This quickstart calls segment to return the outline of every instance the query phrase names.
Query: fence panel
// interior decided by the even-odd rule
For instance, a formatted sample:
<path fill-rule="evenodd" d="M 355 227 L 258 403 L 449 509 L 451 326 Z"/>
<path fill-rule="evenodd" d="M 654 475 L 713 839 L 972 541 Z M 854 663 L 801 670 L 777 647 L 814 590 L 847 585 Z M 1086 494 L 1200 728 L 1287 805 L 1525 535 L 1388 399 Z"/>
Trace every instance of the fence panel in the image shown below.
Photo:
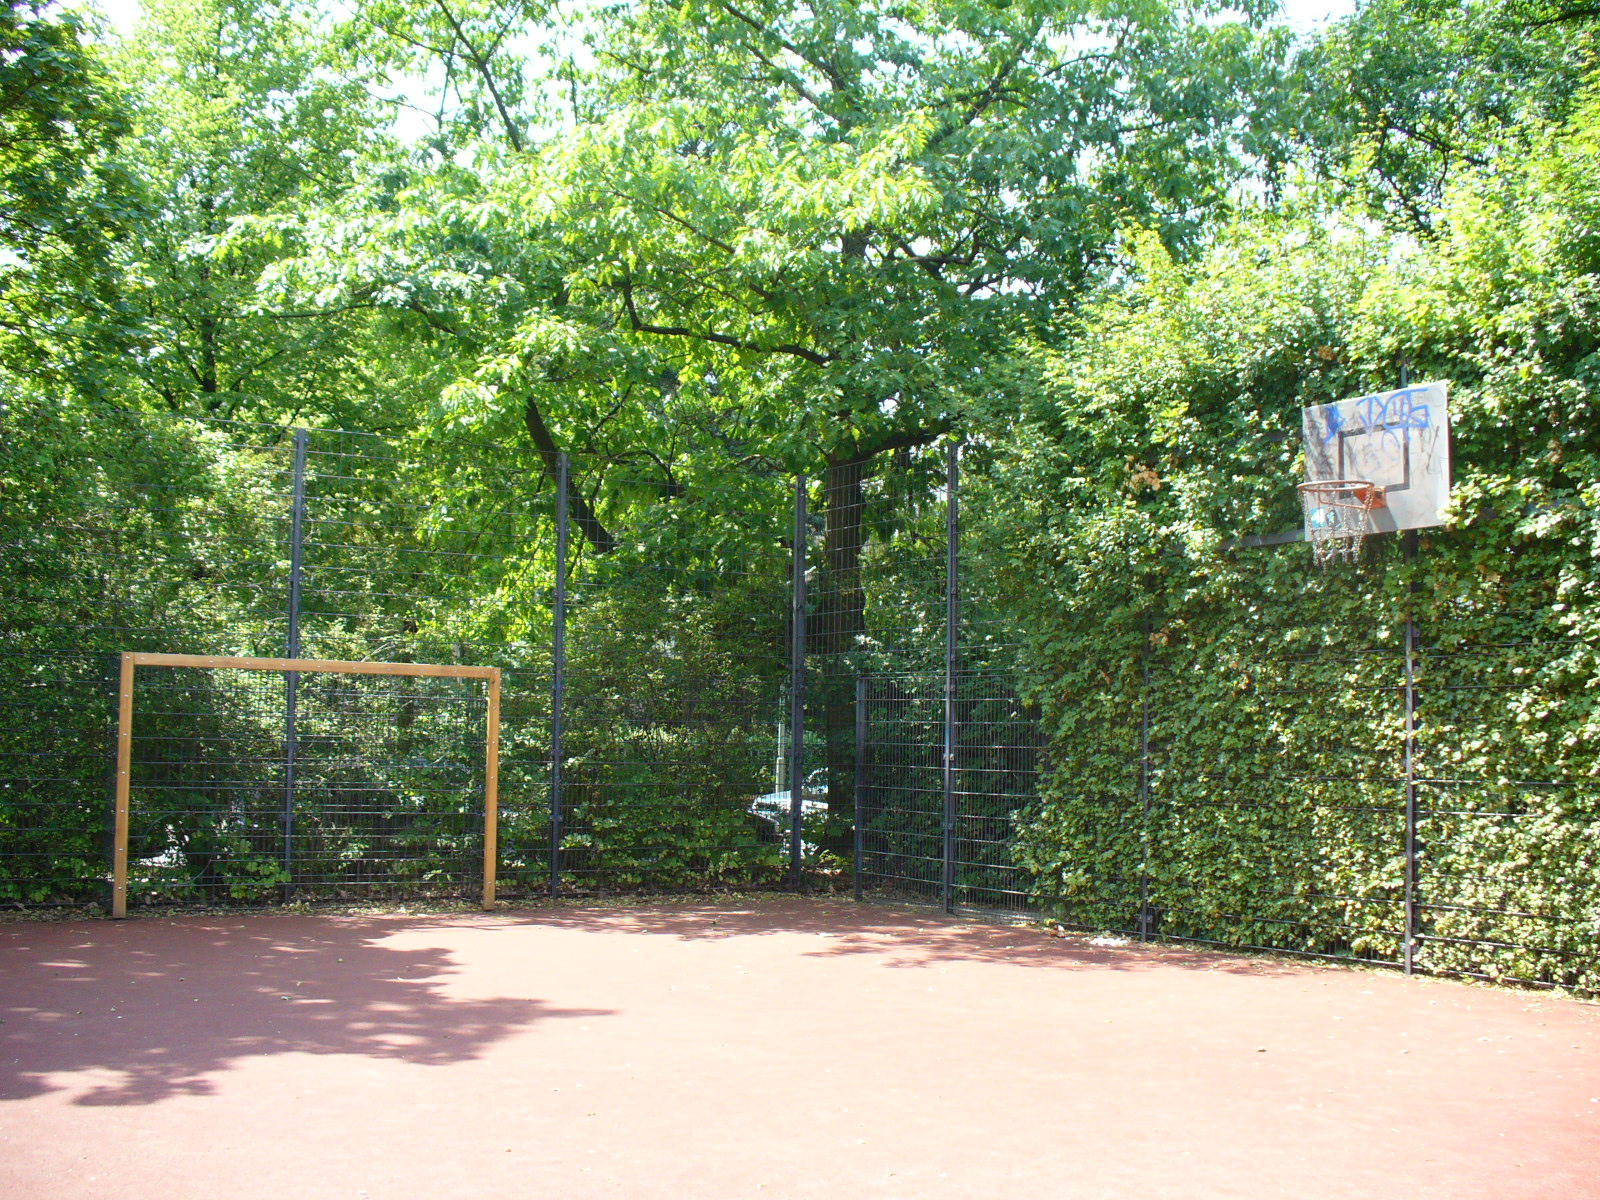
<path fill-rule="evenodd" d="M 110 797 L 116 700 L 116 655 L 129 649 L 258 654 L 280 652 L 286 621 L 285 582 L 274 565 L 286 558 L 292 490 L 292 447 L 283 429 L 226 422 L 197 423 L 109 410 L 79 410 L 19 401 L 7 408 L 0 440 L 3 473 L 16 481 L 0 510 L 0 899 L 25 905 L 104 900 L 108 886 Z"/>

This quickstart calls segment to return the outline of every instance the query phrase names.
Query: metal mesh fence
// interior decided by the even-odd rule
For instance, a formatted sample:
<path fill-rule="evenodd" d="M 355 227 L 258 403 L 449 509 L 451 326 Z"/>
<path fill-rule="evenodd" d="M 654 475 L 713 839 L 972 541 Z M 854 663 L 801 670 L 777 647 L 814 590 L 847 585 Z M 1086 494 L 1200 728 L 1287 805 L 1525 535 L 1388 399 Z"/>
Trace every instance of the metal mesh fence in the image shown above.
<path fill-rule="evenodd" d="M 787 672 L 789 479 L 775 472 L 753 472 L 714 487 L 654 465 L 616 464 L 578 457 L 572 464 L 579 494 L 616 493 L 647 502 L 600 511 L 612 548 L 597 553 L 594 537 L 576 542 L 566 608 L 558 886 L 582 891 L 776 885 L 784 880 L 783 815 L 777 802 Z"/>
<path fill-rule="evenodd" d="M 12 483 L 0 512 L 0 856 L 0 899 L 28 902 L 102 898 L 107 870 L 111 735 L 115 722 L 115 655 L 125 649 L 277 652 L 285 632 L 284 582 L 276 569 L 288 537 L 293 452 L 283 431 L 243 425 L 178 422 L 115 412 L 78 412 L 41 405 L 27 411 L 10 410 L 3 450 Z"/>
<path fill-rule="evenodd" d="M 863 890 L 881 898 L 943 904 L 944 820 L 945 805 L 942 756 L 944 715 L 943 676 L 862 676 L 860 698 L 862 731 L 861 844 L 860 876 Z"/>
<path fill-rule="evenodd" d="M 1033 912 L 1032 879 L 1017 863 L 1014 838 L 1019 815 L 1035 805 L 1044 748 L 1038 710 L 1019 696 L 1015 676 L 994 671 L 957 676 L 956 749 L 952 785 L 955 824 L 952 839 L 954 905 L 961 908 L 1018 914 Z"/>
<path fill-rule="evenodd" d="M 0 900 L 33 904 L 103 899 L 106 890 L 116 655 L 128 650 L 499 666 L 503 672 L 500 856 L 502 894 L 767 884 L 781 874 L 774 821 L 758 801 L 774 794 L 785 672 L 789 479 L 765 467 L 708 478 L 667 460 L 575 456 L 552 466 L 527 449 L 49 407 L 8 415 L 3 466 L 24 485 L 0 516 Z M 319 738 L 332 713 L 313 706 L 291 717 L 286 698 L 190 684 L 188 715 L 211 732 L 192 746 L 197 771 L 237 734 L 239 779 L 223 790 L 269 796 L 282 790 L 287 743 Z M 400 857 L 416 861 L 368 874 L 430 888 L 459 876 L 457 835 L 439 826 L 431 858 L 417 842 Z M 369 781 L 341 780 L 341 794 L 391 795 L 395 747 L 373 746 Z M 293 784 L 313 805 L 322 781 L 314 765 Z M 182 894 L 215 899 L 245 885 L 234 880 Z M 203 813 L 224 814 L 192 789 L 174 785 Z M 146 898 L 181 899 L 171 882 L 146 888 Z M 306 881 L 333 877 L 308 866 Z M 29 479 L 43 461 L 52 476 Z"/>
<path fill-rule="evenodd" d="M 1037 714 L 1020 701 L 1015 667 L 1017 632 L 995 604 L 983 574 L 963 574 L 961 511 L 963 450 L 942 444 L 893 451 L 832 466 L 821 481 L 821 518 L 811 559 L 817 566 L 808 631 L 808 667 L 815 682 L 806 722 L 815 739 L 813 786 L 835 840 L 856 829 L 856 891 L 880 898 L 939 904 L 946 908 L 1021 913 L 1029 910 L 1029 883 L 1012 855 L 1016 814 L 1033 802 L 1040 744 Z"/>
<path fill-rule="evenodd" d="M 550 618 L 556 490 L 549 473 L 527 453 L 496 445 L 442 446 L 333 429 L 285 433 L 292 457 L 290 517 L 275 574 L 285 610 L 293 613 L 277 653 L 337 660 L 458 663 L 500 667 L 503 675 L 500 775 L 500 886 L 503 894 L 524 894 L 547 885 L 550 801 Z M 442 840 L 440 862 L 455 851 Z"/>
<path fill-rule="evenodd" d="M 1014 850 L 1017 815 L 1035 802 L 1043 741 L 1037 713 L 1021 701 L 1011 678 L 992 673 L 957 676 L 953 724 L 955 739 L 948 803 L 950 839 L 946 842 L 945 681 L 943 675 L 911 674 L 862 676 L 858 692 L 861 757 L 861 887 L 875 896 L 984 912 L 1022 914 L 1032 911 L 1031 879 L 1016 861 Z"/>
<path fill-rule="evenodd" d="M 11 481 L 47 472 L 0 508 L 0 901 L 29 904 L 102 900 L 107 890 L 117 655 L 130 650 L 485 665 L 503 671 L 499 871 L 503 895 L 778 886 L 823 887 L 972 911 L 1039 912 L 1089 928 L 1547 983 L 1581 980 L 1593 961 L 1591 782 L 1537 731 L 1541 717 L 1584 698 L 1551 580 L 1507 578 L 1496 606 L 1435 605 L 1420 626 L 1376 599 L 1382 562 L 1309 580 L 1301 604 L 1261 604 L 1245 568 L 1205 616 L 1152 625 L 1145 596 L 1105 613 L 1045 719 L 1024 699 L 1021 637 L 992 572 L 1004 553 L 961 553 L 963 507 L 986 504 L 985 449 L 922 445 L 836 463 L 803 486 L 774 466 L 702 458 L 561 456 L 552 464 L 527 449 L 50 408 L 9 413 L 0 459 Z M 135 901 L 465 890 L 476 877 L 476 699 L 442 684 L 303 683 L 294 702 L 271 682 L 176 674 L 150 691 L 135 792 Z M 1531 857 L 1559 867 L 1535 890 L 1517 868 Z"/>

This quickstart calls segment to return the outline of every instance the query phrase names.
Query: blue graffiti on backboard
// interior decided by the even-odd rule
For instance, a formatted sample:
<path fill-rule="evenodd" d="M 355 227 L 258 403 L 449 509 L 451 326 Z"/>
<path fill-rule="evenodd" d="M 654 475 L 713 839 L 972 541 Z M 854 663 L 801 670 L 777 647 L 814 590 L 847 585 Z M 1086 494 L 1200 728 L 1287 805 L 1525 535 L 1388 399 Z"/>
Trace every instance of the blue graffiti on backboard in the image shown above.
<path fill-rule="evenodd" d="M 1391 433 L 1402 430 L 1427 430 L 1431 424 L 1431 413 L 1428 405 L 1417 400 L 1429 390 L 1422 387 L 1362 397 L 1353 402 L 1356 419 L 1349 428 L 1349 432 L 1380 432 Z M 1328 405 L 1323 410 L 1326 428 L 1323 440 L 1325 445 L 1347 429 L 1345 421 L 1338 405 Z"/>

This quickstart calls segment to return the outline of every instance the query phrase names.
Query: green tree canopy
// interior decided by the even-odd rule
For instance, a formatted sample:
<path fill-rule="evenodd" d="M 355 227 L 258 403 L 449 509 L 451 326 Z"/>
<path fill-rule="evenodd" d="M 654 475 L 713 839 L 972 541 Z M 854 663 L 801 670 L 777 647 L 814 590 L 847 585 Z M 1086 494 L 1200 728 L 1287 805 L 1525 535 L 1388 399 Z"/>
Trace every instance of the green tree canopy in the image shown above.
<path fill-rule="evenodd" d="M 120 317 L 108 270 L 108 248 L 129 217 L 127 183 L 111 153 L 126 124 L 122 101 L 87 43 L 80 19 L 37 0 L 12 0 L 0 9 L 0 362 L 15 370 L 59 376 L 71 372 L 91 338 L 116 343 Z"/>
<path fill-rule="evenodd" d="M 1320 172 L 1360 191 L 1407 228 L 1429 230 L 1449 184 L 1462 171 L 1487 165 L 1505 148 L 1522 154 L 1540 123 L 1568 118 L 1585 79 L 1595 68 L 1600 42 L 1600 6 L 1573 0 L 1366 0 L 1352 17 L 1336 24 L 1302 55 L 1308 109 L 1303 124 L 1304 146 Z"/>
<path fill-rule="evenodd" d="M 1000 387 L 1008 343 L 1022 332 L 1043 329 L 1102 270 L 1118 226 L 1139 219 L 1184 252 L 1239 182 L 1279 168 L 1283 38 L 1203 7 L 1147 2 L 1081 5 L 1024 2 L 820 3 L 645 0 L 529 22 L 528 7 L 443 3 L 423 11 L 363 5 L 351 33 L 370 63 L 430 65 L 461 97 L 447 131 L 482 130 L 414 174 L 389 215 L 358 212 L 320 232 L 320 253 L 300 264 L 297 287 L 340 304 L 356 294 L 379 296 L 431 338 L 434 364 L 451 343 L 458 381 L 443 390 L 442 418 L 502 437 L 521 425 L 548 463 L 561 448 L 635 452 L 693 448 L 723 461 L 753 454 L 828 473 L 830 553 L 849 565 L 860 462 L 883 450 L 934 440 Z M 549 74 L 531 78 L 511 52 L 543 38 Z M 587 535 L 603 549 L 605 529 L 578 513 Z"/>
<path fill-rule="evenodd" d="M 324 19 L 296 0 L 152 0 L 138 29 L 111 57 L 135 111 L 120 161 L 142 184 L 147 216 L 119 248 L 120 285 L 143 326 L 139 352 L 126 366 L 129 401 L 224 417 L 329 419 L 351 425 L 374 418 L 359 411 L 367 388 L 361 296 L 329 306 L 270 302 L 260 283 L 275 263 L 300 251 L 307 214 L 334 203 L 368 172 L 385 147 L 380 111 L 365 84 L 331 71 Z"/>

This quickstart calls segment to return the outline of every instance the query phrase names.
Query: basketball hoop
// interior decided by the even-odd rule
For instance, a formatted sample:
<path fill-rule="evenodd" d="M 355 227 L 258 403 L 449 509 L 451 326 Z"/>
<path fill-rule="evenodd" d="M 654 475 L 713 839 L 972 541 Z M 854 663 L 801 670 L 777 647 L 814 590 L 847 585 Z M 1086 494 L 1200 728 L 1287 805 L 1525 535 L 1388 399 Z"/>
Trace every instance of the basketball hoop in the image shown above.
<path fill-rule="evenodd" d="M 1336 561 L 1352 562 L 1356 560 L 1365 537 L 1371 530 L 1370 513 L 1386 506 L 1385 488 L 1367 480 L 1335 479 L 1307 482 L 1298 485 L 1304 515 L 1306 535 L 1311 545 L 1314 560 L 1323 568 Z"/>

